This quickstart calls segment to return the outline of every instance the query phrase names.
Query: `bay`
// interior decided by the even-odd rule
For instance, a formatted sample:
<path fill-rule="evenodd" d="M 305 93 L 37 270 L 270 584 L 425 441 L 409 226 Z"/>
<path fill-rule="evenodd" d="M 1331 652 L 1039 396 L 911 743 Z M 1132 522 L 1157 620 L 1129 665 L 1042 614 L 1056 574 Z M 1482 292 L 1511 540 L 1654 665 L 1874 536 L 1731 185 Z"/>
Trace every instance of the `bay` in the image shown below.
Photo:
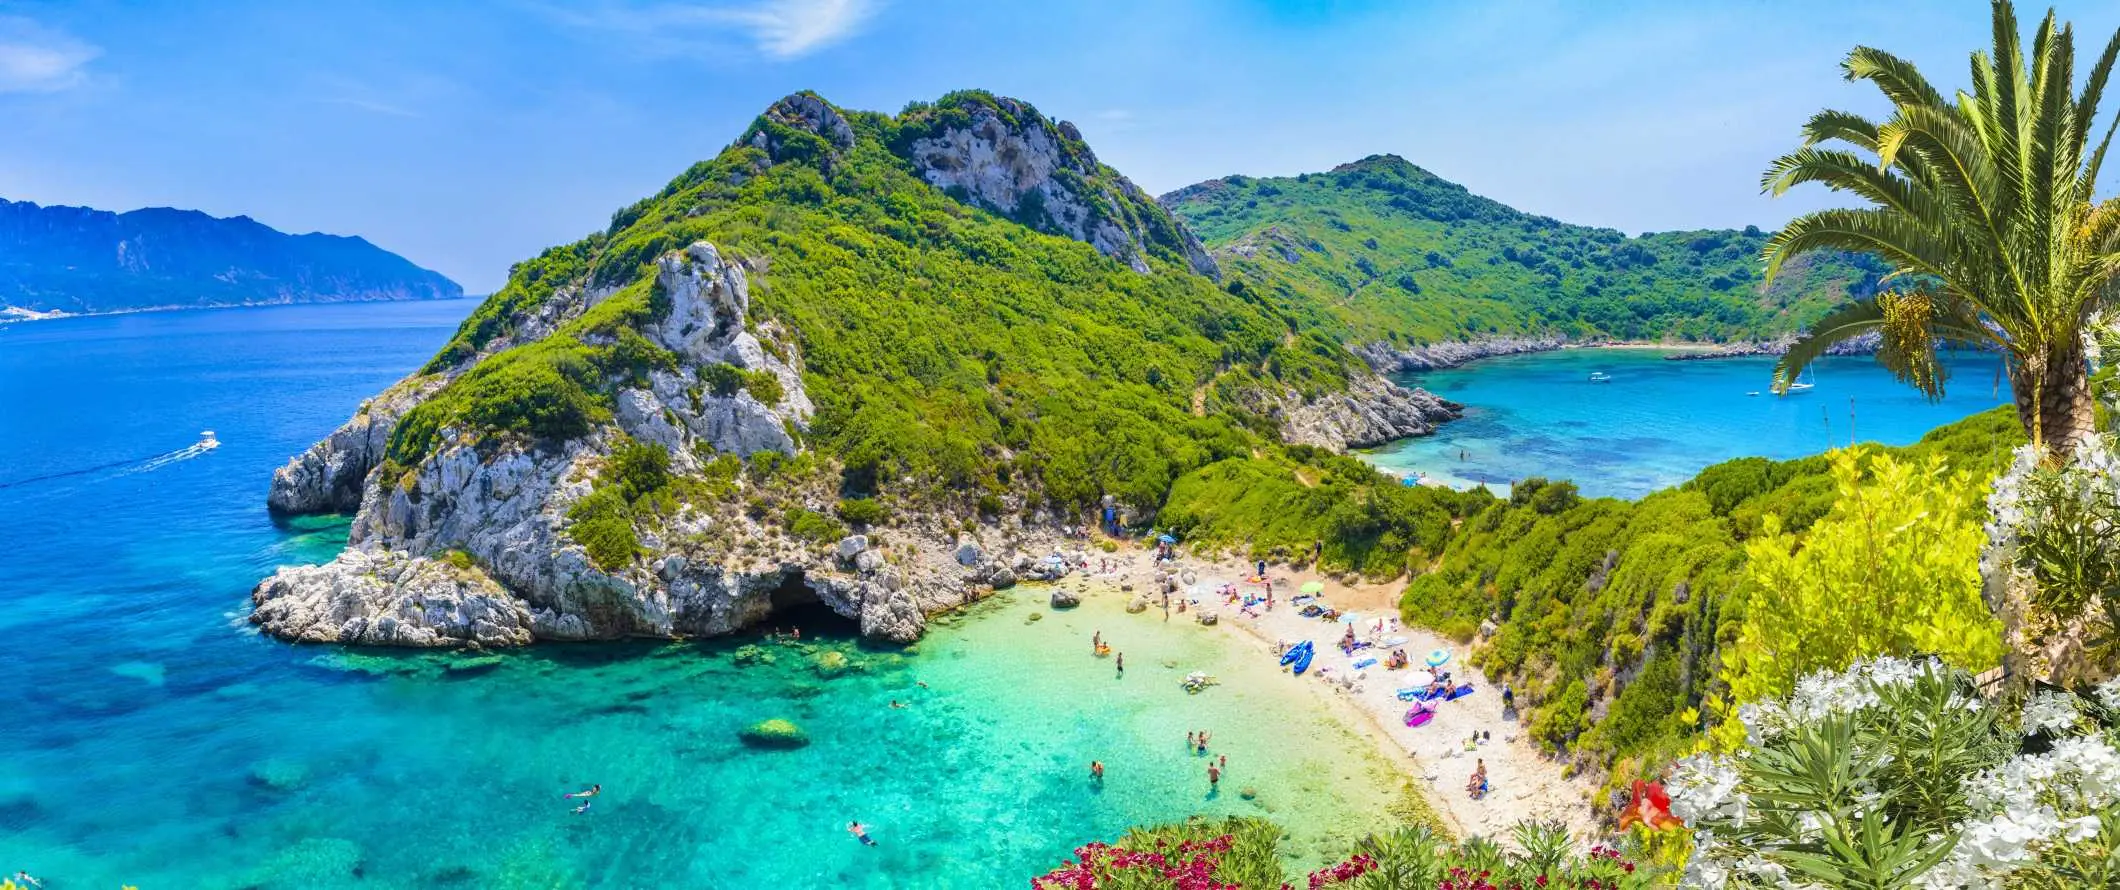
<path fill-rule="evenodd" d="M 287 645 L 255 634 L 245 622 L 250 586 L 282 564 L 328 561 L 346 542 L 344 518 L 274 523 L 262 505 L 270 472 L 439 348 L 472 302 L 300 306 L 96 317 L 0 326 L 0 805 L 0 868 L 28 870 L 56 887 L 237 888 L 1019 887 L 1087 841 L 1194 814 L 1267 814 L 1287 825 L 1298 865 L 1341 853 L 1400 789 L 1397 769 L 1267 659 L 1198 626 L 1127 615 L 1107 596 L 1066 613 L 1046 611 L 1043 591 L 1028 586 L 944 621 L 914 650 L 863 646 L 829 615 L 788 616 L 806 629 L 802 645 L 745 640 L 545 645 L 492 658 Z M 774 716 L 797 721 L 812 743 L 796 752 L 745 748 L 738 730 Z M 1231 767 L 1221 793 L 1211 791 L 1184 735 L 1209 728 Z M 1130 656 L 1124 679 L 1088 651 L 1097 630 Z M 1224 685 L 1191 697 L 1177 683 L 1193 669 L 1220 675 Z M 605 788 L 583 814 L 560 795 L 594 784 Z M 843 829 L 851 819 L 867 823 L 881 845 L 861 847 Z M 188 450 L 207 428 L 224 444 L 210 452 Z M 1104 784 L 1087 780 L 1090 759 L 1107 764 Z"/>
<path fill-rule="evenodd" d="M 1364 457 L 1386 472 L 1456 486 L 1487 485 L 1503 492 L 1515 480 L 1535 476 L 1573 481 L 1585 495 L 1635 498 L 1684 481 L 1710 465 L 1746 455 L 1785 459 L 1820 453 L 1858 440 L 1907 445 L 1936 427 L 2008 401 L 2007 382 L 1997 378 L 1998 358 L 1989 354 L 1954 353 L 1945 360 L 1951 374 L 1943 400 L 1931 402 L 1867 357 L 1827 357 L 1806 377 L 1813 389 L 1780 397 L 1771 394 L 1772 356 L 1670 362 L 1667 350 L 1627 348 L 1568 349 L 1480 360 L 1457 368 L 1399 376 L 1398 381 L 1468 405 L 1464 418 L 1442 425 L 1433 436 L 1404 440 L 1366 453 Z M 1609 382 L 1592 382 L 1593 371 L 1610 376 Z"/>

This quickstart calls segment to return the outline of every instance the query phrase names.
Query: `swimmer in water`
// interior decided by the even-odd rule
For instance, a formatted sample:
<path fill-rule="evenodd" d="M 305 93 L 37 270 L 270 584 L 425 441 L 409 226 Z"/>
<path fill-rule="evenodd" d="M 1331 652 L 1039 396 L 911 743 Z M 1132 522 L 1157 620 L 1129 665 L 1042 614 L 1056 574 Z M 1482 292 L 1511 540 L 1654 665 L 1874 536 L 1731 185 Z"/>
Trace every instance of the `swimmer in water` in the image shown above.
<path fill-rule="evenodd" d="M 44 885 L 40 880 L 30 875 L 25 871 L 18 871 L 10 879 L 16 881 L 30 888 L 42 888 Z"/>
<path fill-rule="evenodd" d="M 584 800 L 579 806 L 573 809 L 573 814 L 578 815 L 583 814 L 591 808 L 593 801 Z"/>
<path fill-rule="evenodd" d="M 601 784 L 595 784 L 590 788 L 583 791 L 568 793 L 563 795 L 563 799 L 592 798 L 600 794 L 601 790 Z"/>
<path fill-rule="evenodd" d="M 847 830 L 863 844 L 867 846 L 876 846 L 876 841 L 871 838 L 867 833 L 866 827 L 857 821 L 848 823 Z"/>

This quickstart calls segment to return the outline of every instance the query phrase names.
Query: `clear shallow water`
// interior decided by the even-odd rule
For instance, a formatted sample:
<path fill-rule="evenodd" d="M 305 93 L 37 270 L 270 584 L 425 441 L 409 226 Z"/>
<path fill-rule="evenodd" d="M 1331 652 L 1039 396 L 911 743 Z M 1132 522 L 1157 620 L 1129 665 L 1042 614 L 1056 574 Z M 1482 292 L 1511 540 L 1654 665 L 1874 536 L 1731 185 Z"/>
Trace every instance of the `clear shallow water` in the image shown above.
<path fill-rule="evenodd" d="M 1488 359 L 1454 369 L 1401 376 L 1400 381 L 1469 405 L 1464 418 L 1442 426 L 1433 436 L 1399 442 L 1365 455 L 1381 469 L 1407 476 L 1420 472 L 1451 485 L 1506 484 L 1533 475 L 1572 480 L 1588 495 L 1634 497 L 1684 481 L 1711 464 L 1743 456 L 1794 458 L 1849 444 L 1851 432 L 1858 440 L 1907 445 L 1937 426 L 2003 403 L 2008 390 L 1996 390 L 1996 358 L 1970 354 L 1952 357 L 1947 399 L 1932 404 L 1867 357 L 1826 358 L 1815 366 L 1813 391 L 1778 398 L 1768 393 L 1774 358 L 1760 357 L 1667 362 L 1662 351 L 1634 349 L 1579 349 Z M 1589 383 L 1593 370 L 1612 375 L 1610 383 Z"/>
<path fill-rule="evenodd" d="M 1109 597 L 1030 623 L 1045 594 L 1024 588 L 941 627 L 913 653 L 864 649 L 844 638 L 772 649 L 773 665 L 736 666 L 732 644 L 549 646 L 473 666 L 449 656 L 291 647 L 251 634 L 241 622 L 249 587 L 277 564 L 325 561 L 344 543 L 344 521 L 316 520 L 276 528 L 261 507 L 269 472 L 439 347 L 470 302 L 184 312 L 0 326 L 0 739 L 0 874 L 26 868 L 55 887 L 191 888 L 994 887 L 1019 886 L 1083 841 L 1194 813 L 1262 813 L 1292 826 L 1291 849 L 1313 861 L 1345 848 L 1329 824 L 1380 809 L 1399 786 L 1388 765 L 1258 654 L 1248 654 L 1194 626 L 1123 614 Z M 799 752 L 756 752 L 738 744 L 737 729 L 768 716 L 797 720 L 815 742 Z M 1207 727 L 1231 762 L 1221 795 L 1208 796 L 1203 763 L 1181 750 L 1186 731 Z M 218 451 L 145 469 L 149 459 L 185 448 L 209 427 L 226 443 Z M 1095 629 L 1129 655 L 1125 679 L 1087 652 Z M 599 781 L 606 789 L 588 815 L 571 816 L 560 794 Z M 1180 692 L 1177 678 L 1201 668 L 1227 681 L 1199 697 Z M 812 663 L 826 649 L 846 654 L 857 669 L 826 679 Z M 842 831 L 849 818 L 868 822 L 882 846 L 862 849 Z M 1109 767 L 1102 790 L 1085 780 L 1090 758 Z"/>

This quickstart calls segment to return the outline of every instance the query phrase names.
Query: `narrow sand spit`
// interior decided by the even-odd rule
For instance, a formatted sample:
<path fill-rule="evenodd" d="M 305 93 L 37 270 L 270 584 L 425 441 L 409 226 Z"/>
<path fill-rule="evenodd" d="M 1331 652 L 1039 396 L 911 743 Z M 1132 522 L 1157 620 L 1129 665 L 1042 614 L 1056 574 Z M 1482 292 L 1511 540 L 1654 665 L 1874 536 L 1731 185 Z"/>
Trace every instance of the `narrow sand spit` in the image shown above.
<path fill-rule="evenodd" d="M 1353 706 L 1363 726 L 1405 760 L 1409 773 L 1418 777 L 1438 812 L 1462 836 L 1481 835 L 1506 842 L 1510 827 L 1523 820 L 1558 820 L 1580 839 L 1596 834 L 1588 803 L 1591 786 L 1564 776 L 1561 764 L 1545 757 L 1514 720 L 1503 717 L 1501 690 L 1464 659 L 1464 649 L 1425 629 L 1397 626 L 1397 585 L 1352 585 L 1283 566 L 1268 566 L 1275 590 L 1275 609 L 1251 615 L 1212 593 L 1228 582 L 1258 593 L 1263 588 L 1255 582 L 1245 585 L 1253 567 L 1181 556 L 1177 567 L 1194 578 L 1180 593 L 1199 602 L 1169 619 L 1194 622 L 1202 611 L 1215 615 L 1231 640 L 1256 648 L 1259 658 L 1272 658 L 1274 645 L 1312 640 L 1317 656 L 1305 676 L 1282 675 L 1282 679 Z M 1473 683 L 1475 694 L 1436 706 L 1434 718 L 1422 727 L 1406 727 L 1403 719 L 1410 706 L 1395 696 L 1408 674 L 1424 667 L 1424 655 L 1437 648 L 1449 648 L 1452 683 Z M 1117 584 L 1131 585 L 1134 595 L 1147 595 L 1152 607 L 1137 618 L 1163 621 L 1152 555 L 1128 549 L 1115 554 L 1092 553 L 1090 580 L 1103 596 L 1115 594 Z M 1350 658 L 1337 645 L 1349 625 L 1300 617 L 1292 599 L 1309 580 L 1325 584 L 1320 599 L 1341 611 L 1358 613 L 1357 637 L 1378 642 L 1404 636 L 1404 644 L 1356 650 Z M 1491 790 L 1483 800 L 1472 800 L 1465 789 L 1477 761 L 1485 761 Z M 1386 671 L 1381 664 L 1392 648 L 1404 648 L 1415 662 L 1410 670 Z M 1468 751 L 1465 742 L 1476 732 L 1492 738 Z M 1353 663 L 1377 657 L 1380 663 L 1358 671 Z M 1112 572 L 1098 573 L 1100 560 L 1115 564 Z"/>

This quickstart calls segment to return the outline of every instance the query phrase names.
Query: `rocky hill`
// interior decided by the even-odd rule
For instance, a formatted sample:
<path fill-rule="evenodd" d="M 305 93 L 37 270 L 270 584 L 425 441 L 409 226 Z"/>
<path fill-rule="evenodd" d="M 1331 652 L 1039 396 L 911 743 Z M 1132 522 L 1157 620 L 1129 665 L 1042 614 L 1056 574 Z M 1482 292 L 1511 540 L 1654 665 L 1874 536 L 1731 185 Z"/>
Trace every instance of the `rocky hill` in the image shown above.
<path fill-rule="evenodd" d="M 1219 270 L 1183 225 L 1092 154 L 1074 129 L 1014 100 L 966 91 L 889 116 L 841 109 L 808 92 L 774 103 L 730 147 L 615 215 L 605 230 L 522 263 L 423 370 L 363 405 L 350 422 L 276 473 L 268 501 L 277 513 L 355 510 L 350 548 L 329 565 L 285 568 L 255 589 L 253 620 L 271 634 L 298 640 L 424 646 L 727 633 L 786 609 L 823 605 L 880 639 L 915 639 L 930 614 L 1080 554 L 1065 537 L 1107 503 L 1139 517 L 1160 509 L 1177 478 L 1220 460 L 1330 451 L 1426 431 L 1458 407 L 1384 381 L 1348 350 L 1215 277 Z"/>
<path fill-rule="evenodd" d="M 124 213 L 0 200 L 0 320 L 54 313 L 85 314 L 152 309 L 313 302 L 458 298 L 463 294 L 458 284 L 361 239 L 315 233 L 290 236 L 245 217 L 217 218 L 195 211 L 149 208 Z"/>
<path fill-rule="evenodd" d="M 1276 178 L 1229 176 L 1163 195 L 1161 201 L 1202 235 L 1223 272 L 1310 326 L 1354 346 L 1380 368 L 1421 367 L 1547 347 L 1568 341 L 1764 342 L 1794 332 L 1850 299 L 1873 293 L 1885 266 L 1860 255 L 1808 255 L 1769 286 L 1760 281 L 1761 251 L 1769 234 L 1758 229 L 1663 232 L 1631 237 L 1614 230 L 1578 226 L 1523 212 L 1475 194 L 1393 155 L 1377 155 L 1324 172 Z"/>

